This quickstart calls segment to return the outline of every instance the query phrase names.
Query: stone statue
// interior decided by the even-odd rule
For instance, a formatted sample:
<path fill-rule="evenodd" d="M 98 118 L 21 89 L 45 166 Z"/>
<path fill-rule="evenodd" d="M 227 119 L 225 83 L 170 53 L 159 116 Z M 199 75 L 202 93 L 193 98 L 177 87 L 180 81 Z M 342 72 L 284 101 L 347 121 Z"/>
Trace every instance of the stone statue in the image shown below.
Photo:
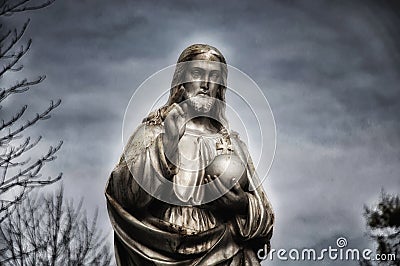
<path fill-rule="evenodd" d="M 269 246 L 274 218 L 271 206 L 261 186 L 255 187 L 256 172 L 246 146 L 239 138 L 238 134 L 230 130 L 225 114 L 225 96 L 227 76 L 227 68 L 225 58 L 215 47 L 202 44 L 194 44 L 185 49 L 179 57 L 173 78 L 168 102 L 162 107 L 148 115 L 129 140 L 118 164 L 112 172 L 106 188 L 106 195 L 110 219 L 114 230 L 115 253 L 117 265 L 260 265 L 260 261 L 257 257 L 257 250 Z"/>

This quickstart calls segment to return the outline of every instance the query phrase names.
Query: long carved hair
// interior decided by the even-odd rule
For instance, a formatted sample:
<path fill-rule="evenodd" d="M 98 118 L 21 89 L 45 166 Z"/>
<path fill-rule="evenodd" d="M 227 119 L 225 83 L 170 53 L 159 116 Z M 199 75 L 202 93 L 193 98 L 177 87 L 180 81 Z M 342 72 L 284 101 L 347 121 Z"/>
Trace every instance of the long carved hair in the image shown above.
<path fill-rule="evenodd" d="M 176 95 L 179 91 L 179 89 L 184 83 L 185 72 L 187 68 L 186 62 L 195 60 L 195 56 L 202 54 L 209 54 L 216 58 L 221 64 L 221 83 L 218 89 L 216 97 L 219 100 L 214 102 L 211 112 L 210 117 L 215 117 L 216 119 L 211 121 L 215 127 L 219 129 L 228 128 L 228 125 L 225 113 L 226 107 L 225 97 L 227 82 L 227 72 L 228 72 L 225 58 L 219 50 L 212 46 L 204 44 L 193 44 L 184 50 L 179 57 L 177 63 L 171 84 L 171 87 L 168 101 L 165 105 L 157 110 L 150 113 L 142 122 L 148 122 L 152 124 L 160 124 L 166 116 L 166 111 L 171 104 L 176 103 L 180 103 L 183 99 L 177 99 Z"/>

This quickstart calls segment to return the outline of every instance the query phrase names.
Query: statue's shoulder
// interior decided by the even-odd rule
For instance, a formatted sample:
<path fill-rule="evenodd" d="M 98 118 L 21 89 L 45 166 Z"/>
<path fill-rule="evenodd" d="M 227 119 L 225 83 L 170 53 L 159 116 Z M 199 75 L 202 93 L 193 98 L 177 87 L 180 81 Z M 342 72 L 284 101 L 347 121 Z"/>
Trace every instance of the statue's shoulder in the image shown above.
<path fill-rule="evenodd" d="M 163 126 L 160 124 L 152 124 L 147 122 L 143 122 L 143 123 L 139 125 L 132 135 L 130 136 L 129 140 L 125 143 L 125 147 L 118 164 L 125 163 L 125 162 L 129 164 L 135 161 L 138 156 L 139 155 L 144 152 L 146 148 L 150 147 L 156 140 L 157 136 L 163 131 Z"/>
<path fill-rule="evenodd" d="M 153 124 L 145 122 L 141 123 L 138 127 L 130 137 L 127 143 L 125 148 L 128 149 L 136 149 L 149 147 L 155 140 L 159 134 L 163 132 L 163 126 L 159 124 Z"/>

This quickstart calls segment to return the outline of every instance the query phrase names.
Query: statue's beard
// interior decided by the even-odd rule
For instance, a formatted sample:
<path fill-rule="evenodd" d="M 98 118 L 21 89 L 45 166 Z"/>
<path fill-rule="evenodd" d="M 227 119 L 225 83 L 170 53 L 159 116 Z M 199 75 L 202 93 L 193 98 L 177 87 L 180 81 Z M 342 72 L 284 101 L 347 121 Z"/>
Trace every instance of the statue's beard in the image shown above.
<path fill-rule="evenodd" d="M 188 99 L 188 102 L 195 112 L 203 113 L 207 113 L 210 112 L 215 100 L 214 98 L 206 95 L 198 95 Z"/>

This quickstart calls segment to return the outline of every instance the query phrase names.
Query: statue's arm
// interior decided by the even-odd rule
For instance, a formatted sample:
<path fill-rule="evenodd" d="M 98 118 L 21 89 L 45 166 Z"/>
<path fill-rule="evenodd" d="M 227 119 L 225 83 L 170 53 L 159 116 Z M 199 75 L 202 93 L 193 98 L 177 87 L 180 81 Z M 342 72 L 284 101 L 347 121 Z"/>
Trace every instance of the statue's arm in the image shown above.
<path fill-rule="evenodd" d="M 106 190 L 107 197 L 111 197 L 115 200 L 123 207 L 128 210 L 137 210 L 146 207 L 152 200 L 154 194 L 166 179 L 170 179 L 177 171 L 176 167 L 169 162 L 165 155 L 162 139 L 163 139 L 162 127 L 142 124 L 131 137 L 128 142 L 118 164 L 111 173 Z"/>
<path fill-rule="evenodd" d="M 152 197 L 142 189 L 132 175 L 123 156 L 122 156 L 119 163 L 113 170 L 110 176 L 107 184 L 106 191 L 107 196 L 112 198 L 120 204 L 124 209 L 129 210 L 137 210 L 145 207 L 152 201 Z"/>

